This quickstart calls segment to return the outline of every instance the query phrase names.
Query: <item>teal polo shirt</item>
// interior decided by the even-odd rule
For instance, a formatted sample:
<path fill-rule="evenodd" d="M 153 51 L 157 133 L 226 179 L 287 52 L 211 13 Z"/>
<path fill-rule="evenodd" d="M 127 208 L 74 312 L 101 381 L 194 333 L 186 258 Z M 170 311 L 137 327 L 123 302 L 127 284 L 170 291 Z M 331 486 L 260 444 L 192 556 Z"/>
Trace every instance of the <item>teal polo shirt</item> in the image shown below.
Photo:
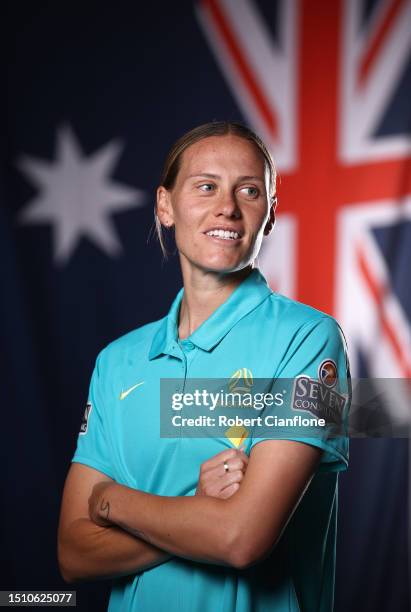
<path fill-rule="evenodd" d="M 348 395 L 349 388 L 347 355 L 343 336 L 335 320 L 321 312 L 273 292 L 258 269 L 254 269 L 221 306 L 188 338 L 180 341 L 178 337 L 178 318 L 183 289 L 177 295 L 166 317 L 137 329 L 113 342 L 100 353 L 92 376 L 88 402 L 73 460 L 99 470 L 119 483 L 156 495 L 185 496 L 195 494 L 201 464 L 223 450 L 238 445 L 239 439 L 228 434 L 220 438 L 160 437 L 160 378 L 179 379 L 182 391 L 185 380 L 191 378 L 231 378 L 239 369 L 257 378 L 302 378 L 313 381 L 323 380 L 328 387 Z M 299 610 L 331 612 L 333 605 L 337 505 L 338 473 L 348 466 L 348 441 L 346 437 L 329 437 L 321 435 L 301 439 L 305 443 L 320 447 L 324 451 L 319 468 L 275 549 L 264 561 L 242 570 L 174 557 L 150 569 L 114 580 L 108 611 L 167 612 L 282 612 Z M 245 431 L 245 451 L 250 454 L 254 445 L 268 438 L 260 433 L 257 437 Z M 343 411 L 346 418 L 349 405 L 348 397 Z"/>

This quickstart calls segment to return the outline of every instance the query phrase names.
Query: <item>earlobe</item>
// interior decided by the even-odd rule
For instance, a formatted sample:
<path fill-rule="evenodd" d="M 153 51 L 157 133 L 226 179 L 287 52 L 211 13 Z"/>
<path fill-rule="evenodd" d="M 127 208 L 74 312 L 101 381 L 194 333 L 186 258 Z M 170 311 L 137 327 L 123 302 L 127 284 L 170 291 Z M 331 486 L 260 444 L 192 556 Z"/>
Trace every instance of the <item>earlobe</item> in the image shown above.
<path fill-rule="evenodd" d="M 158 218 L 160 222 L 163 226 L 168 228 L 174 225 L 173 220 L 172 208 L 170 198 L 170 193 L 165 187 L 161 186 L 157 190 L 157 196 L 156 213 Z"/>

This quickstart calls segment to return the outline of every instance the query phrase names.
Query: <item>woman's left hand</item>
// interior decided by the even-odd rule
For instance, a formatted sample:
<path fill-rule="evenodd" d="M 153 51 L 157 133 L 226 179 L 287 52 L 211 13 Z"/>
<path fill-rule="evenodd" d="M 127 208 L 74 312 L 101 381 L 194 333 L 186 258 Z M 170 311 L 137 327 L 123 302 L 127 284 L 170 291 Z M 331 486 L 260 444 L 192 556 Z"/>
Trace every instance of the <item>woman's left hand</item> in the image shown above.
<path fill-rule="evenodd" d="M 107 489 L 113 484 L 114 480 L 104 480 L 94 485 L 91 495 L 88 500 L 89 508 L 89 518 L 96 524 L 103 527 L 107 527 L 112 525 L 110 518 L 110 504 L 107 498 Z"/>

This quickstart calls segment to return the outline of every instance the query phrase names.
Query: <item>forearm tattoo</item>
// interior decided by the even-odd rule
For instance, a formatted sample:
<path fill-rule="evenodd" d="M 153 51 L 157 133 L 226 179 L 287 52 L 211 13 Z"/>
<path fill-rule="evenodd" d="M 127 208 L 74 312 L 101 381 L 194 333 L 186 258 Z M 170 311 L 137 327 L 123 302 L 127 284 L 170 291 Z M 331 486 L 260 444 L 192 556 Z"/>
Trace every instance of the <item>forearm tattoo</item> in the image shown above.
<path fill-rule="evenodd" d="M 146 542 L 151 543 L 148 535 L 142 531 L 138 530 L 123 523 L 119 521 L 115 521 L 117 525 L 134 536 L 146 541 Z M 110 516 L 110 502 L 103 497 L 100 504 L 100 514 L 105 520 L 109 521 L 110 519 L 109 514 Z"/>
<path fill-rule="evenodd" d="M 109 520 L 110 505 L 109 501 L 107 501 L 103 498 L 101 501 L 100 510 L 101 514 L 104 519 Z"/>

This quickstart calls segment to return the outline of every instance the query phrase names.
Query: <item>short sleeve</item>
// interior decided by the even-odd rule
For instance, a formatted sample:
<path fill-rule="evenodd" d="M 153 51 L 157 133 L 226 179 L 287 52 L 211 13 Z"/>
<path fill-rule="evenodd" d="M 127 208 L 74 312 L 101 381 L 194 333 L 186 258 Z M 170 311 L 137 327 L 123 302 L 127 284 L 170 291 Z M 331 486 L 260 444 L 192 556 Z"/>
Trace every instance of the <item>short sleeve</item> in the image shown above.
<path fill-rule="evenodd" d="M 88 399 L 86 407 L 80 427 L 77 443 L 77 447 L 71 462 L 76 462 L 84 464 L 104 473 L 111 478 L 114 478 L 108 451 L 107 438 L 105 430 L 107 426 L 101 387 L 101 353 L 97 359 L 90 383 Z"/>
<path fill-rule="evenodd" d="M 341 471 L 347 469 L 349 456 L 348 417 L 351 399 L 351 383 L 345 338 L 338 324 L 332 317 L 326 316 L 304 324 L 293 338 L 275 376 L 274 385 L 278 388 L 288 388 L 290 392 L 287 398 L 287 415 L 312 422 L 314 417 L 325 417 L 326 427 L 294 428 L 287 428 L 286 433 L 274 434 L 258 430 L 258 437 L 253 437 L 250 449 L 256 444 L 267 439 L 289 439 L 309 444 L 320 448 L 324 451 L 319 468 L 320 471 Z M 330 420 L 334 422 L 329 427 Z M 293 431 L 298 432 L 294 437 Z"/>

